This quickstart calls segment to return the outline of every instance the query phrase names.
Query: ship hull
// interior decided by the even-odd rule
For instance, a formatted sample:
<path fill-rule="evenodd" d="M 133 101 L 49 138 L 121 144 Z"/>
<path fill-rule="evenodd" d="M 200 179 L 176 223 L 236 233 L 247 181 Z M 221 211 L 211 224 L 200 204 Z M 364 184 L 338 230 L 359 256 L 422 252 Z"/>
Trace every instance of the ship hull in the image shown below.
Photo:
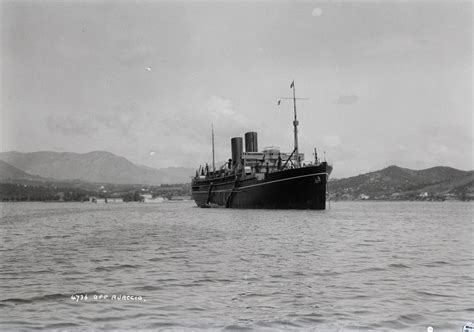
<path fill-rule="evenodd" d="M 197 205 L 202 207 L 217 206 L 232 208 L 279 209 L 314 209 L 321 210 L 326 208 L 326 189 L 327 179 L 331 170 L 326 163 L 320 165 L 304 167 L 265 174 L 263 179 L 258 180 L 256 177 L 243 175 L 239 176 L 230 176 L 214 179 L 207 179 L 193 182 L 192 189 L 192 196 Z"/>

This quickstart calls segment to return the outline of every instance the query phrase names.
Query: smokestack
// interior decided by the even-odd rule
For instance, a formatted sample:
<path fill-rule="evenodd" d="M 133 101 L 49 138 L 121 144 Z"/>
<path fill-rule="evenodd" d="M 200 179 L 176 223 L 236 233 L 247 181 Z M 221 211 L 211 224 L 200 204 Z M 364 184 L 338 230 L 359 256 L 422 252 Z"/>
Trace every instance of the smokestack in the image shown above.
<path fill-rule="evenodd" d="M 240 137 L 235 137 L 231 139 L 231 143 L 232 155 L 233 164 L 236 165 L 240 164 L 241 160 L 241 155 L 243 151 L 243 145 L 242 138 Z"/>
<path fill-rule="evenodd" d="M 258 148 L 257 133 L 255 132 L 249 132 L 245 133 L 245 148 L 246 152 L 258 152 Z"/>

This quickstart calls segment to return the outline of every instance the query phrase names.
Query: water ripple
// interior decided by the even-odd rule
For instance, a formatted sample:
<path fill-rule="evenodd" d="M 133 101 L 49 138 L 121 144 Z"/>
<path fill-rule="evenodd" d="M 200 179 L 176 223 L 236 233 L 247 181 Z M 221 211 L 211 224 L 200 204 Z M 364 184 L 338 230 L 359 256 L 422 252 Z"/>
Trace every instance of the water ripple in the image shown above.
<path fill-rule="evenodd" d="M 472 204 L 390 202 L 332 203 L 329 211 L 296 211 L 197 209 L 190 202 L 156 204 L 118 204 L 32 203 L 2 204 L 0 279 L 0 330 L 42 329 L 53 330 L 132 330 L 139 328 L 154 330 L 357 330 L 426 330 L 426 326 L 434 326 L 436 330 L 460 330 L 463 322 L 472 320 L 474 291 L 472 272 Z M 112 295 L 140 296 L 142 300 L 109 300 Z M 88 294 L 88 300 L 72 301 L 72 294 Z M 110 296 L 106 301 L 99 296 Z"/>

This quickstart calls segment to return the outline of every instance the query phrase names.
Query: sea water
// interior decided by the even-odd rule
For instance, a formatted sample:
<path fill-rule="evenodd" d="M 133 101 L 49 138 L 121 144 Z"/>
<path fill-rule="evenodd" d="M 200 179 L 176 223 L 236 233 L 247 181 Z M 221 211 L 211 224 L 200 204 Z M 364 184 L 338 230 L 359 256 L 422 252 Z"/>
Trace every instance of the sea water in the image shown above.
<path fill-rule="evenodd" d="M 460 331 L 465 322 L 474 320 L 473 204 L 457 202 L 363 202 L 331 203 L 331 208 L 324 211 L 202 209 L 195 207 L 193 202 L 167 202 L 160 204 L 20 203 L 1 204 L 0 279 L 0 330 L 23 329 L 174 329 L 337 330 L 409 330 L 426 331 L 430 326 L 435 330 Z"/>

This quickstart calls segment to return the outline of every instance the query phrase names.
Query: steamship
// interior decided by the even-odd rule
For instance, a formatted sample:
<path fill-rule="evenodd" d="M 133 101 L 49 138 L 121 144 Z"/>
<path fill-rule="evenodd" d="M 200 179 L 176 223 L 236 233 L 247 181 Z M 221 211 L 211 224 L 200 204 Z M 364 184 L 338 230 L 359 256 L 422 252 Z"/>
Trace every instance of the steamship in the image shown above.
<path fill-rule="evenodd" d="M 313 209 L 322 210 L 326 208 L 327 181 L 333 167 L 325 161 L 319 161 L 315 148 L 313 161 L 304 164 L 304 154 L 298 152 L 298 124 L 296 109 L 295 85 L 293 80 L 290 86 L 293 91 L 294 117 L 294 150 L 290 153 L 282 153 L 277 147 L 265 148 L 262 152 L 258 151 L 257 132 L 245 132 L 245 151 L 243 151 L 243 141 L 241 137 L 231 138 L 231 157 L 227 163 L 216 169 L 214 159 L 214 135 L 212 130 L 213 165 L 200 166 L 192 180 L 192 198 L 199 207 L 251 208 L 274 209 Z"/>

